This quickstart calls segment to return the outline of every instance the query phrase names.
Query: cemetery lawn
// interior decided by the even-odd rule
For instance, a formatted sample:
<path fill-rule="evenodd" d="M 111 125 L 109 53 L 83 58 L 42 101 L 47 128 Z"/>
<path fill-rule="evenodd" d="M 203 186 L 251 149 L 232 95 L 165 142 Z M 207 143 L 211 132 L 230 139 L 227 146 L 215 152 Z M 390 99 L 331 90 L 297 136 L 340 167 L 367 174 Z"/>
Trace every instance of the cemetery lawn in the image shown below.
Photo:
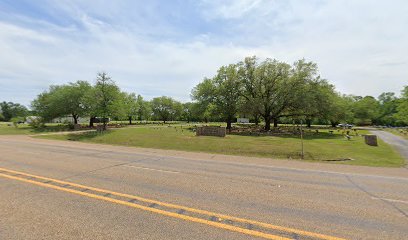
<path fill-rule="evenodd" d="M 80 134 L 52 135 L 36 136 L 40 138 L 76 141 L 91 143 L 108 144 L 126 146 L 149 148 L 165 149 L 233 155 L 261 157 L 280 159 L 300 159 L 301 144 L 299 136 L 266 136 L 228 135 L 224 138 L 217 137 L 201 136 L 197 137 L 193 131 L 184 128 L 171 126 L 173 127 L 151 128 L 146 127 L 111 130 L 101 134 L 94 132 Z M 306 134 L 304 141 L 305 157 L 306 161 L 337 163 L 343 164 L 373 166 L 390 167 L 400 167 L 404 165 L 404 159 L 392 148 L 379 139 L 379 147 L 368 146 L 364 142 L 363 136 L 353 136 L 351 140 L 345 139 L 340 132 L 336 131 L 332 134 L 325 130 L 320 130 L 319 133 L 311 132 Z M 365 134 L 365 130 L 359 130 L 359 134 Z"/>
<path fill-rule="evenodd" d="M 21 124 L 18 128 L 14 127 L 12 123 L 2 122 L 0 122 L 0 135 L 17 135 L 32 134 L 32 132 L 31 132 L 33 129 L 27 125 L 22 126 Z"/>

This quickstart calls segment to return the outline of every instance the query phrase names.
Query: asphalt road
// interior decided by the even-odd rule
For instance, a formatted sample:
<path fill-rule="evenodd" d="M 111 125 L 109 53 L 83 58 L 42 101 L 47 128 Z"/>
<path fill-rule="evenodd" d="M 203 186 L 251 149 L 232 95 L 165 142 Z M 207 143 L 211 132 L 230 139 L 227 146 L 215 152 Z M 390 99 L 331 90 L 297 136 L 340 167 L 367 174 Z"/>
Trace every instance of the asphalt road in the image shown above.
<path fill-rule="evenodd" d="M 0 136 L 0 239 L 261 239 L 271 236 L 280 236 L 284 239 L 333 239 L 337 238 L 354 239 L 405 239 L 408 234 L 408 170 L 404 168 L 398 169 L 361 167 L 332 164 L 318 164 L 289 161 L 178 152 L 34 139 L 22 136 Z M 260 228 L 258 222 L 269 224 L 266 230 Z M 203 213 L 199 210 L 205 210 L 212 213 Z"/>

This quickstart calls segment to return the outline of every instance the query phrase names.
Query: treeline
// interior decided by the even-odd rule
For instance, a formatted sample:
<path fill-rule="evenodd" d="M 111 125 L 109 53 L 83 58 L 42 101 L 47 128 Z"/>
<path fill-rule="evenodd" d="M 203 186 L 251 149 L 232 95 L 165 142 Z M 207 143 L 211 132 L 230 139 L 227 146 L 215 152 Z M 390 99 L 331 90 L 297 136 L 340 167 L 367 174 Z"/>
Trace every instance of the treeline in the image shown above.
<path fill-rule="evenodd" d="M 272 59 L 261 61 L 254 56 L 246 58 L 240 62 L 220 67 L 213 78 L 206 78 L 191 91 L 192 102 L 182 103 L 166 96 L 158 97 L 148 101 L 139 95 L 122 91 L 106 73 L 98 73 L 94 85 L 84 80 L 62 85 L 54 85 L 42 93 L 31 103 L 31 111 L 19 104 L 8 102 L 0 103 L 0 121 L 21 121 L 25 117 L 31 115 L 39 116 L 41 123 L 48 122 L 57 118 L 71 116 L 74 123 L 78 123 L 79 118 L 89 118 L 89 125 L 93 126 L 96 119 L 128 120 L 131 125 L 133 120 L 188 121 L 200 121 L 204 122 L 217 121 L 226 121 L 228 129 L 237 117 L 248 118 L 256 124 L 263 123 L 264 130 L 270 130 L 272 122 L 275 127 L 280 123 L 290 123 L 302 121 L 309 125 L 314 124 L 330 124 L 334 126 L 340 123 L 347 123 L 361 125 L 376 125 L 399 126 L 408 125 L 408 85 L 402 90 L 401 98 L 390 92 L 382 93 L 379 97 L 344 95 L 336 91 L 334 86 L 320 76 L 316 63 L 300 60 L 290 64 Z"/>
<path fill-rule="evenodd" d="M 236 116 L 251 118 L 257 124 L 263 119 L 265 130 L 269 130 L 272 122 L 276 127 L 279 122 L 286 123 L 298 122 L 302 120 L 309 126 L 313 123 L 328 124 L 334 126 L 340 123 L 351 123 L 361 125 L 388 125 L 395 126 L 408 124 L 408 85 L 403 89 L 401 98 L 397 98 L 395 94 L 389 92 L 381 94 L 378 99 L 370 96 L 360 97 L 362 96 L 343 95 L 335 91 L 335 87 L 319 75 L 317 64 L 302 59 L 291 65 L 274 59 L 268 59 L 261 61 L 255 57 L 245 57 L 244 61 L 220 67 L 214 77 L 206 78 L 193 89 L 192 96 L 201 110 L 201 118 L 209 121 L 221 118 L 226 121 L 229 129 Z"/>
<path fill-rule="evenodd" d="M 30 112 L 25 106 L 18 103 L 9 102 L 5 102 L 5 101 L 0 103 L 0 121 L 20 121 L 18 120 L 24 121 L 24 117 L 29 116 Z"/>
<path fill-rule="evenodd" d="M 75 125 L 79 118 L 89 117 L 90 121 L 88 125 L 93 126 L 96 119 L 101 119 L 105 127 L 109 119 L 118 120 L 122 120 L 127 119 L 131 125 L 133 120 L 160 120 L 164 122 L 174 120 L 184 120 L 183 116 L 184 104 L 181 103 L 169 97 L 160 97 L 154 98 L 150 101 L 143 100 L 143 96 L 121 91 L 120 89 L 107 73 L 98 73 L 95 84 L 93 85 L 86 81 L 79 81 L 63 85 L 59 85 L 51 86 L 48 91 L 43 92 L 33 101 L 31 106 L 34 113 L 46 122 L 56 118 L 71 116 Z"/>

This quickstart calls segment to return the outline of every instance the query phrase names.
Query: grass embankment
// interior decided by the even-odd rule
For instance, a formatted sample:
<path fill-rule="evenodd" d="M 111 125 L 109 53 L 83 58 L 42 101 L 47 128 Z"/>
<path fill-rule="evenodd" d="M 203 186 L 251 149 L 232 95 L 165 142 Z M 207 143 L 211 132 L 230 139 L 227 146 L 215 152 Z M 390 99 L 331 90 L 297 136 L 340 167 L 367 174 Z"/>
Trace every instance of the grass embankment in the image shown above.
<path fill-rule="evenodd" d="M 41 136 L 41 138 L 78 141 L 85 142 L 152 148 L 214 153 L 234 155 L 264 157 L 290 159 L 299 159 L 301 146 L 299 136 L 256 136 L 228 135 L 224 138 L 202 136 L 196 137 L 194 132 L 184 128 L 171 126 L 173 127 L 141 128 L 131 128 L 115 130 L 111 130 L 103 134 L 92 133 L 80 134 L 58 135 Z M 373 166 L 398 167 L 402 166 L 404 162 L 403 158 L 388 145 L 380 140 L 378 147 L 372 147 L 365 144 L 362 136 L 355 136 L 350 140 L 345 139 L 340 132 L 336 131 L 332 134 L 325 130 L 320 130 L 319 133 L 311 132 L 306 134 L 304 142 L 305 155 L 305 159 L 309 161 L 316 161 L 333 162 L 345 164 Z M 359 131 L 359 134 L 364 134 L 366 131 Z M 337 161 L 343 159 L 351 159 L 353 160 Z"/>

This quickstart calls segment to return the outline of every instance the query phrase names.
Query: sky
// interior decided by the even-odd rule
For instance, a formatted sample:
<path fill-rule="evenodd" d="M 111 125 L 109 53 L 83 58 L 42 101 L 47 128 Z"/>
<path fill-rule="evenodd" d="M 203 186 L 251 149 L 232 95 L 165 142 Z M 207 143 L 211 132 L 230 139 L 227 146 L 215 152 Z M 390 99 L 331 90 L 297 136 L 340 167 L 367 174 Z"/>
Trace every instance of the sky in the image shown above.
<path fill-rule="evenodd" d="M 70 0 L 0 0 L 0 101 L 13 101 L 29 106 L 31 101 L 50 86 L 83 80 L 93 83 L 98 72 L 106 71 L 122 90 L 139 94 L 148 99 L 163 95 L 170 96 L 180 101 L 189 101 L 191 89 L 205 77 L 213 77 L 220 66 L 241 61 L 247 56 L 256 55 L 260 59 L 273 58 L 290 63 L 302 58 L 318 63 L 321 76 L 336 86 L 336 90 L 346 94 L 377 96 L 383 92 L 394 92 L 398 94 L 408 82 L 408 0 L 375 1 L 369 0 L 179 0 L 152 0 L 148 1 L 134 0 Z"/>

